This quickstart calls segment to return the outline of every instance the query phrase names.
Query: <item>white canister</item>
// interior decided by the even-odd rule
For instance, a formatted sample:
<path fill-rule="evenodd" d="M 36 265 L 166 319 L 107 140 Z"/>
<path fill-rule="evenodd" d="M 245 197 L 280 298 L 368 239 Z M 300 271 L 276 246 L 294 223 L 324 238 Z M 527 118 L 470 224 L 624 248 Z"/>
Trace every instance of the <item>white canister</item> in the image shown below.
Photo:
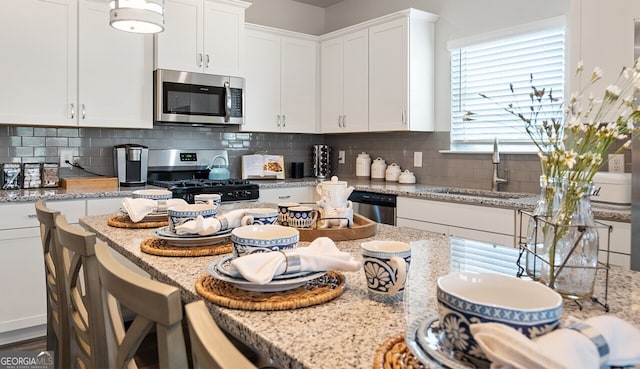
<path fill-rule="evenodd" d="M 357 156 L 356 161 L 356 177 L 364 177 L 369 178 L 371 174 L 371 158 L 368 153 L 363 152 Z"/>
<path fill-rule="evenodd" d="M 399 183 L 408 184 L 412 184 L 416 183 L 416 179 L 414 173 L 408 170 L 405 170 L 399 177 Z"/>
<path fill-rule="evenodd" d="M 401 173 L 401 168 L 395 163 L 391 163 L 387 168 L 385 172 L 385 180 L 388 181 L 393 182 L 397 182 Z"/>
<path fill-rule="evenodd" d="M 371 180 L 380 180 L 384 181 L 386 168 L 387 167 L 386 163 L 382 158 L 378 157 L 372 162 L 371 169 Z"/>

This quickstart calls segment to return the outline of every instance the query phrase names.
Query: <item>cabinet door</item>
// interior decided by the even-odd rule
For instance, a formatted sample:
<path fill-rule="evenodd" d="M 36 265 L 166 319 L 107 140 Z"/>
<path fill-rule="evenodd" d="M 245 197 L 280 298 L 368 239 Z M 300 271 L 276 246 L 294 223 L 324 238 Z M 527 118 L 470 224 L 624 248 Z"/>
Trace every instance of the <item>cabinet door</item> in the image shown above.
<path fill-rule="evenodd" d="M 244 7 L 240 7 L 232 6 L 214 1 L 205 1 L 204 6 L 204 53 L 205 57 L 204 66 L 204 72 L 207 73 L 236 76 L 242 76 L 244 71 Z"/>
<path fill-rule="evenodd" d="M 317 52 L 318 46 L 317 42 L 289 37 L 282 37 L 281 46 L 281 100 L 282 130 L 286 132 L 305 133 L 316 133 L 317 105 Z"/>
<path fill-rule="evenodd" d="M 246 74 L 246 90 L 245 94 L 247 102 L 245 124 L 240 127 L 244 131 L 280 132 L 280 37 L 274 34 L 247 29 L 245 33 L 246 37 Z"/>
<path fill-rule="evenodd" d="M 203 38 L 203 0 L 166 0 L 165 5 L 165 30 L 156 35 L 156 68 L 163 69 L 171 69 L 181 71 L 202 72 L 204 63 Z"/>
<path fill-rule="evenodd" d="M 344 132 L 366 132 L 369 128 L 369 77 L 368 30 L 362 30 L 344 37 L 344 69 L 343 94 L 344 98 L 343 105 L 343 122 L 342 127 Z"/>
<path fill-rule="evenodd" d="M 0 47 L 3 51 L 0 60 L 0 69 L 4 71 L 0 85 L 0 122 L 16 124 L 57 125 L 76 125 L 77 101 L 77 0 L 21 0 L 19 1 L 3 1 L 0 16 Z M 105 18 L 104 23 L 109 23 Z"/>
<path fill-rule="evenodd" d="M 95 0 L 81 0 L 79 12 L 79 67 L 78 71 L 79 81 L 79 126 L 95 127 L 153 128 L 152 108 L 153 73 L 153 35 L 134 34 L 114 29 L 108 25 L 109 9 L 108 3 Z"/>
<path fill-rule="evenodd" d="M 405 130 L 408 128 L 408 108 L 407 104 L 408 86 L 408 30 L 407 19 L 402 19 L 371 27 L 369 33 L 369 131 Z"/>
<path fill-rule="evenodd" d="M 321 42 L 321 112 L 320 116 L 321 132 L 325 133 L 342 132 L 342 122 L 344 94 L 343 83 L 344 39 L 341 37 Z"/>
<path fill-rule="evenodd" d="M 26 335 L 29 328 L 33 333 L 33 327 L 45 325 L 47 320 L 46 313 L 46 296 L 43 254 L 39 231 L 39 227 L 31 227 L 0 231 L 0 276 L 0 294 L 5 302 L 0 310 L 0 345 L 22 339 L 34 338 L 21 336 L 21 329 Z"/>
<path fill-rule="evenodd" d="M 112 197 L 114 198 L 91 199 L 87 199 L 87 216 L 106 214 L 118 213 L 122 207 L 122 201 L 125 197 Z"/>

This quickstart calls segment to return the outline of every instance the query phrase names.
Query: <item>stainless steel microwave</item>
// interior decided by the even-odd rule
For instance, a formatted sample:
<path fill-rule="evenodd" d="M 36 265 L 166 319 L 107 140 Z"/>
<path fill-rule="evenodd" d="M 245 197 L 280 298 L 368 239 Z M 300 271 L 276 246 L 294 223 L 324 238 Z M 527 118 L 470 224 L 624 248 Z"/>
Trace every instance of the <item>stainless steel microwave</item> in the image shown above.
<path fill-rule="evenodd" d="M 154 73 L 154 121 L 159 122 L 201 124 L 244 124 L 244 90 L 245 86 L 244 79 L 239 77 L 226 76 L 158 69 Z"/>

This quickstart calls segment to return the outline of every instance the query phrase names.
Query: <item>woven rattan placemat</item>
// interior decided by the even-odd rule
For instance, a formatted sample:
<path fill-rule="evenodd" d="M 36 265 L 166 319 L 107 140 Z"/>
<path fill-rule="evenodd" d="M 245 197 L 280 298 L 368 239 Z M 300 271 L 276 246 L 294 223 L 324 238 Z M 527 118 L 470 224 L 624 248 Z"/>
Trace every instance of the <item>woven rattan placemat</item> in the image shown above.
<path fill-rule="evenodd" d="M 341 272 L 331 271 L 322 276 L 308 282 L 303 286 L 290 290 L 275 292 L 259 292 L 247 291 L 236 288 L 230 283 L 219 280 L 207 274 L 200 277 L 195 286 L 197 293 L 206 299 L 218 305 L 235 309 L 260 311 L 281 310 L 288 310 L 317 305 L 331 300 L 341 295 L 345 289 L 345 277 Z"/>
<path fill-rule="evenodd" d="M 165 240 L 153 237 L 149 237 L 141 242 L 140 248 L 144 253 L 160 256 L 183 257 L 188 257 L 207 256 L 218 255 L 232 252 L 232 244 L 228 241 L 223 242 L 211 245 L 197 246 L 172 246 Z"/>
<path fill-rule="evenodd" d="M 157 228 L 161 227 L 168 226 L 168 220 L 156 221 L 148 221 L 134 222 L 130 219 L 128 215 L 124 214 L 120 214 L 112 217 L 108 219 L 108 225 L 119 228 L 131 228 L 136 229 Z"/>
<path fill-rule="evenodd" d="M 406 345 L 404 339 L 404 332 L 390 337 L 381 344 L 376 351 L 374 359 L 373 369 L 407 369 L 411 368 L 416 369 L 424 369 L 428 368 L 424 365 L 414 356 Z"/>

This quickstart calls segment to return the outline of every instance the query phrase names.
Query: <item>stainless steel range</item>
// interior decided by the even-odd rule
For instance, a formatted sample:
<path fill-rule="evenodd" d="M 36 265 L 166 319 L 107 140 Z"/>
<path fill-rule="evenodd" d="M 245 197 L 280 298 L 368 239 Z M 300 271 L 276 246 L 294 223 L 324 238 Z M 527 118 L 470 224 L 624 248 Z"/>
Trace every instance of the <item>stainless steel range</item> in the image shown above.
<path fill-rule="evenodd" d="M 228 164 L 228 156 L 226 150 L 186 149 L 149 149 L 148 184 L 166 188 L 172 191 L 174 198 L 182 198 L 189 203 L 194 203 L 194 195 L 219 193 L 223 202 L 236 201 L 256 201 L 259 196 L 259 185 L 251 183 L 247 180 L 238 179 L 212 180 L 208 178 L 213 158 L 223 157 Z"/>

